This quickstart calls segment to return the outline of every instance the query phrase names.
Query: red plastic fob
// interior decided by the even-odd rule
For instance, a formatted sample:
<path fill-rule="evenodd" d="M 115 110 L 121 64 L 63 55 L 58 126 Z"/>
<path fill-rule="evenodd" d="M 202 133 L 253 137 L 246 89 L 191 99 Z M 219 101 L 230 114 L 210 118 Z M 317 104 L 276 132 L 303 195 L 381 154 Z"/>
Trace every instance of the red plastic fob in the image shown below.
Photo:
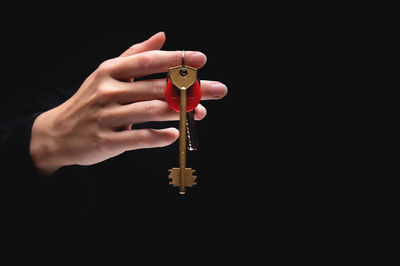
<path fill-rule="evenodd" d="M 165 98 L 167 103 L 174 111 L 179 112 L 180 110 L 180 93 L 179 89 L 174 86 L 171 81 L 172 80 L 168 80 L 168 81 L 165 93 Z M 201 99 L 201 90 L 197 80 L 188 90 L 187 88 L 187 93 L 186 112 L 189 112 L 196 108 L 196 107 L 199 103 Z"/>

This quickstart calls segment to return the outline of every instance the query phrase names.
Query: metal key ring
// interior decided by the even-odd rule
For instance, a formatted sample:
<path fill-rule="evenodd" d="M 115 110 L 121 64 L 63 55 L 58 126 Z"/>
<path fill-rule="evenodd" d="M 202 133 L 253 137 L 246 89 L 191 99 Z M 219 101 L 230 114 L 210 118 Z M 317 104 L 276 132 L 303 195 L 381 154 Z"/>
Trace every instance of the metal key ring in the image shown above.
<path fill-rule="evenodd" d="M 181 73 L 179 74 L 183 77 L 187 75 L 187 70 L 185 69 L 184 58 L 184 50 L 182 50 L 181 60 L 182 62 L 182 67 L 179 73 Z"/>

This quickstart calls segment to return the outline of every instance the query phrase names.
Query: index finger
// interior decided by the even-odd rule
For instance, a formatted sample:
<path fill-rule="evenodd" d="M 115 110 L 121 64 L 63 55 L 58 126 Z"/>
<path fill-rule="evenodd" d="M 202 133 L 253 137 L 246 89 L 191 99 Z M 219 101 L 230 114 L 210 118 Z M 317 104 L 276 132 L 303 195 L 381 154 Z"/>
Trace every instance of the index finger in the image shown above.
<path fill-rule="evenodd" d="M 157 73 L 167 72 L 171 67 L 181 65 L 182 53 L 181 51 L 163 51 L 155 50 L 129 56 L 116 58 L 113 60 L 115 60 L 110 68 L 110 75 L 119 80 L 127 80 Z M 184 54 L 185 65 L 191 66 L 197 68 L 203 67 L 207 60 L 205 55 L 201 52 L 189 51 L 185 51 Z"/>

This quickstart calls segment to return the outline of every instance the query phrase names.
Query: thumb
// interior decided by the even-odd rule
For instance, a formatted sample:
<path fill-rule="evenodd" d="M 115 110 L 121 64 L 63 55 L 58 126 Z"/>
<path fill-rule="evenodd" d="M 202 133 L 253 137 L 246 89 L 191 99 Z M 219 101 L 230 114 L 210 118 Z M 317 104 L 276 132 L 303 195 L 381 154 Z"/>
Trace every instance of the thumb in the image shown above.
<path fill-rule="evenodd" d="M 140 43 L 132 45 L 132 46 L 119 56 L 125 57 L 123 56 L 128 56 L 148 51 L 153 50 L 157 50 L 161 49 L 161 48 L 165 42 L 166 37 L 164 32 L 160 32 L 155 34 L 148 39 Z"/>

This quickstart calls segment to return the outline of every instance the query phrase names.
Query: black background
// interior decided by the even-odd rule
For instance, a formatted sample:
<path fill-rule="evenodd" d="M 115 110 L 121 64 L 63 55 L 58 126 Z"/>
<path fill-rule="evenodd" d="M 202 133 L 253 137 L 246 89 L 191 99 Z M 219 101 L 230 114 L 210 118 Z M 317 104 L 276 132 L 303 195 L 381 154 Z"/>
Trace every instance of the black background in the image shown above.
<path fill-rule="evenodd" d="M 107 231 L 114 235 L 127 236 L 128 243 L 141 234 L 147 239 L 138 243 L 151 250 L 165 233 L 171 234 L 163 240 L 181 240 L 191 259 L 206 258 L 216 253 L 221 259 L 234 258 L 269 260 L 271 254 L 283 254 L 279 259 L 317 258 L 317 254 L 331 253 L 325 259 L 337 258 L 337 244 L 354 249 L 347 233 L 366 223 L 353 220 L 365 198 L 356 193 L 362 190 L 360 169 L 370 169 L 357 163 L 360 145 L 363 153 L 368 147 L 354 130 L 358 116 L 351 113 L 359 98 L 351 94 L 359 80 L 348 83 L 344 79 L 352 76 L 357 65 L 354 55 L 362 45 L 354 41 L 363 21 L 355 19 L 356 25 L 351 26 L 346 19 L 360 13 L 359 8 L 350 9 L 346 6 L 318 6 L 314 3 L 255 4 L 250 1 L 245 3 L 165 2 L 159 6 L 152 3 L 147 6 L 135 3 L 119 5 L 115 3 L 73 6 L 56 3 L 44 6 L 34 5 L 1 10 L 7 15 L 1 17 L 3 58 L 2 102 L 13 113 L 13 107 L 33 105 L 31 93 L 42 103 L 57 101 L 52 95 L 44 92 L 36 81 L 39 74 L 43 82 L 51 82 L 58 88 L 78 88 L 85 78 L 104 60 L 117 56 L 134 43 L 140 42 L 158 31 L 165 31 L 167 38 L 165 50 L 200 50 L 209 57 L 206 66 L 198 72 L 202 79 L 218 80 L 228 85 L 229 93 L 223 100 L 203 102 L 208 112 L 207 117 L 198 123 L 200 150 L 188 154 L 188 166 L 197 170 L 198 185 L 183 196 L 167 184 L 168 169 L 178 165 L 177 143 L 166 148 L 132 151 L 90 167 L 68 167 L 48 185 L 50 189 L 42 200 L 46 203 L 45 213 L 34 208 L 30 211 L 14 203 L 26 190 L 13 190 L 3 186 L 6 198 L 3 202 L 25 219 L 18 219 L 21 229 L 46 216 L 46 227 L 60 216 L 65 220 L 74 219 L 85 229 L 103 225 L 96 233 L 101 239 Z M 1 173 L 2 178 L 13 178 L 18 171 L 18 159 L 11 166 L 15 171 Z M 23 204 L 39 196 L 29 190 L 28 199 L 21 196 Z M 177 122 L 150 124 L 155 127 L 178 126 Z M 162 242 L 164 251 L 175 259 L 171 246 Z M 190 245 L 200 239 L 205 245 L 196 250 Z M 20 90 L 14 85 L 16 80 L 25 87 L 33 90 Z M 3 213 L 2 220 L 14 217 Z M 83 217 L 95 218 L 85 223 Z M 58 233 L 70 225 L 57 228 Z M 247 248 L 251 249 L 250 253 L 241 253 Z M 11 168 L 3 164 L 2 169 Z M 221 255 L 221 249 L 228 247 Z"/>
<path fill-rule="evenodd" d="M 199 50 L 206 54 L 208 59 L 206 66 L 199 70 L 200 79 L 219 80 L 228 86 L 228 96 L 219 101 L 206 101 L 202 103 L 207 109 L 207 117 L 197 124 L 200 143 L 199 151 L 187 153 L 187 166 L 197 170 L 198 185 L 183 196 L 178 194 L 178 190 L 168 185 L 168 169 L 178 166 L 178 141 L 169 147 L 147 150 L 129 151 L 117 157 L 90 167 L 67 167 L 49 181 L 48 190 L 51 210 L 62 216 L 98 216 L 133 217 L 141 212 L 162 213 L 168 214 L 169 210 L 183 210 L 196 215 L 229 213 L 236 215 L 258 203 L 249 200 L 263 181 L 266 170 L 257 161 L 267 158 L 264 148 L 266 137 L 256 137 L 260 132 L 264 135 L 264 121 L 267 117 L 267 111 L 257 111 L 265 107 L 255 103 L 257 98 L 264 97 L 263 86 L 257 82 L 265 77 L 257 76 L 265 68 L 259 48 L 265 41 L 263 33 L 252 33 L 252 24 L 243 23 L 245 18 L 219 10 L 199 8 L 196 14 L 184 18 L 159 11 L 146 15 L 147 8 L 135 7 L 131 14 L 125 10 L 106 10 L 84 9 L 71 13 L 47 12 L 43 15 L 21 14 L 24 23 L 6 31 L 10 58 L 9 63 L 16 68 L 22 67 L 28 71 L 11 73 L 24 84 L 24 91 L 12 90 L 8 107 L 15 105 L 32 106 L 33 111 L 43 111 L 63 102 L 71 91 L 77 90 L 87 76 L 94 71 L 101 62 L 119 55 L 133 44 L 143 41 L 159 31 L 165 31 L 167 40 L 163 50 Z M 140 125 L 158 128 L 170 126 L 178 127 L 178 121 Z M 84 168 L 84 174 L 75 174 L 76 168 Z M 148 78 L 165 78 L 165 73 Z"/>
<path fill-rule="evenodd" d="M 24 76 L 24 84 L 37 79 L 37 73 L 43 82 L 49 82 L 57 88 L 78 88 L 83 81 L 103 61 L 117 56 L 134 43 L 141 42 L 160 30 L 166 33 L 165 50 L 200 50 L 208 56 L 207 64 L 198 72 L 202 79 L 219 80 L 228 86 L 228 94 L 223 100 L 201 102 L 207 109 L 207 117 L 197 124 L 200 142 L 199 151 L 187 153 L 187 166 L 196 169 L 199 184 L 182 197 L 177 189 L 168 185 L 168 169 L 178 166 L 178 142 L 166 148 L 131 151 L 90 167 L 84 167 L 84 173 L 75 175 L 76 167 L 69 167 L 51 181 L 45 201 L 50 202 L 50 216 L 53 212 L 65 218 L 98 217 L 119 221 L 161 223 L 161 230 L 177 225 L 178 218 L 182 216 L 189 225 L 219 228 L 228 235 L 230 228 L 245 234 L 256 228 L 262 232 L 265 227 L 289 226 L 294 219 L 299 222 L 303 216 L 320 209 L 320 205 L 315 199 L 326 191 L 325 185 L 315 192 L 315 182 L 323 162 L 320 152 L 324 147 L 314 143 L 320 138 L 312 123 L 320 121 L 309 121 L 308 114 L 312 111 L 310 94 L 317 81 L 308 47 L 314 47 L 315 43 L 309 41 L 310 34 L 306 18 L 288 16 L 286 8 L 246 6 L 231 4 L 231 7 L 198 4 L 190 13 L 187 6 L 176 9 L 166 5 L 166 9 L 140 6 L 117 7 L 113 6 L 76 8 L 58 7 L 39 14 L 26 11 L 14 20 L 24 22 L 12 28 L 5 27 L 6 44 L 10 52 L 7 58 L 13 69 L 26 69 L 22 74 L 18 71 L 11 73 L 19 80 Z M 59 101 L 60 97 L 49 95 L 36 84 L 34 89 L 21 96 L 15 89 L 13 99 L 22 99 L 29 106 L 32 92 L 42 104 Z M 151 127 L 178 126 L 178 122 L 150 123 Z"/>

